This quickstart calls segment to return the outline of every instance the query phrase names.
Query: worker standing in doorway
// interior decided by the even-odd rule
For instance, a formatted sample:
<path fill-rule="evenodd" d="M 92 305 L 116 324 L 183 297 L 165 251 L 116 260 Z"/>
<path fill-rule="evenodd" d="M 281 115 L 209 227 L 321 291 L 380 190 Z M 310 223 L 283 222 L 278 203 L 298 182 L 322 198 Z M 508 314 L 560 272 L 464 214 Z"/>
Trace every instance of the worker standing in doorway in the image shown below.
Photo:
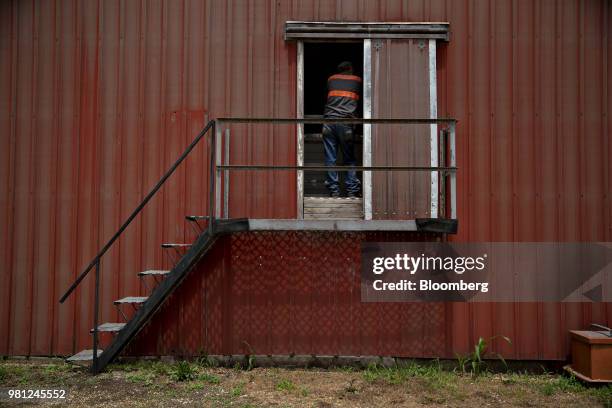
<path fill-rule="evenodd" d="M 331 76 L 327 81 L 328 95 L 323 117 L 332 119 L 339 118 L 355 118 L 358 110 L 362 80 L 359 76 L 353 75 L 353 68 L 351 62 L 345 61 L 338 65 L 338 73 Z M 337 161 L 337 155 L 339 148 L 342 152 L 344 165 L 355 166 L 356 162 L 354 147 L 355 143 L 355 137 L 352 125 L 342 124 L 325 124 L 322 131 L 326 166 L 335 166 Z M 352 198 L 361 196 L 361 186 L 355 170 L 349 170 L 345 182 L 348 197 Z M 338 171 L 328 171 L 325 183 L 329 191 L 331 197 L 339 197 L 340 193 Z"/>

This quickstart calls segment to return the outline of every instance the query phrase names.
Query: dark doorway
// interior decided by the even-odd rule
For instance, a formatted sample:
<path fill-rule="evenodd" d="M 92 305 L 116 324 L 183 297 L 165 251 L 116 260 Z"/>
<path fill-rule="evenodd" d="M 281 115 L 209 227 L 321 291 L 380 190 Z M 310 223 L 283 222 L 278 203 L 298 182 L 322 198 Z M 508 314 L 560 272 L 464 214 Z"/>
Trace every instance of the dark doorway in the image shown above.
<path fill-rule="evenodd" d="M 349 61 L 353 64 L 354 74 L 363 78 L 363 42 L 336 42 L 314 43 L 308 42 L 304 44 L 304 117 L 322 117 L 327 97 L 327 78 L 336 73 L 338 64 L 343 61 Z M 304 165 L 324 165 L 324 157 L 321 130 L 322 125 L 304 125 Z M 327 196 L 328 192 L 324 184 L 326 172 L 304 172 L 304 196 Z M 362 131 L 361 126 L 355 126 L 356 140 L 355 152 L 357 157 L 358 165 L 362 165 Z M 346 194 L 344 183 L 344 172 L 340 172 L 341 190 L 343 195 Z M 343 163 L 343 158 L 339 154 L 338 161 L 339 166 Z M 362 117 L 361 108 L 357 116 Z M 359 171 L 358 176 L 361 180 L 361 175 Z"/>

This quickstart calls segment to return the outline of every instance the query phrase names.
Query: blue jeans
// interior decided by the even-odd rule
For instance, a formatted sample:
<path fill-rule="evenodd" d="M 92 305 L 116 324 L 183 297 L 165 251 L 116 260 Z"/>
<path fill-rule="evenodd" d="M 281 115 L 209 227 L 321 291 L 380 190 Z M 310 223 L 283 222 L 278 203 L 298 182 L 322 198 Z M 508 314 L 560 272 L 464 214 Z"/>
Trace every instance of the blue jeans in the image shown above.
<path fill-rule="evenodd" d="M 351 125 L 336 124 L 328 125 L 323 125 L 323 140 L 326 166 L 336 166 L 338 149 L 341 149 L 343 158 L 343 165 L 356 166 L 356 161 L 354 147 L 354 136 Z M 347 171 L 347 176 L 345 181 L 347 193 L 359 193 L 361 188 L 359 180 L 356 175 L 356 170 Z M 340 193 L 338 171 L 328 171 L 325 184 L 331 193 Z"/>

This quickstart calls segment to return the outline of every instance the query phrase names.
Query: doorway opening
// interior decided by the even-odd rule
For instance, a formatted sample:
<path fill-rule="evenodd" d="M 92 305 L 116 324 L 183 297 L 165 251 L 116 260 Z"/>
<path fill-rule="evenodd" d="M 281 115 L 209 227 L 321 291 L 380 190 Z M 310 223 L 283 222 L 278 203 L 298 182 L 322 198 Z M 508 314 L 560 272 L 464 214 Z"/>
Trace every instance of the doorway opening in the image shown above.
<path fill-rule="evenodd" d="M 331 75 L 336 74 L 338 64 L 344 61 L 351 61 L 354 74 L 363 78 L 363 41 L 356 41 L 352 42 L 304 42 L 304 117 L 322 117 L 327 99 L 327 80 Z M 304 129 L 304 165 L 324 165 L 324 155 L 322 135 L 322 125 L 314 124 L 305 124 Z M 325 185 L 326 171 L 305 171 L 304 176 L 304 196 L 305 200 L 309 197 L 328 197 L 329 193 Z M 355 144 L 355 153 L 358 167 L 362 165 L 363 147 L 363 135 L 362 126 L 354 126 Z M 344 183 L 346 172 L 339 172 L 341 194 L 344 198 L 347 194 Z M 363 96 L 361 97 L 357 117 L 362 117 Z M 342 165 L 344 159 L 339 151 L 337 165 Z M 362 172 L 357 172 L 358 179 L 362 180 Z M 357 208 L 357 203 L 352 204 Z"/>

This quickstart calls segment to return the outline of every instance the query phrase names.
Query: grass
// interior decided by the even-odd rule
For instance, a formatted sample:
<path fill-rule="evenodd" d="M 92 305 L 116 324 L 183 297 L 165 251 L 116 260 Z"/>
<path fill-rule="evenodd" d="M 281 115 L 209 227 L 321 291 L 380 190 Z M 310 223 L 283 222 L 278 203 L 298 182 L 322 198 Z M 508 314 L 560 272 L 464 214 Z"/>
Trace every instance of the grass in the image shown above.
<path fill-rule="evenodd" d="M 219 384 L 220 380 L 218 376 L 211 374 L 207 373 L 203 373 L 198 376 L 198 379 L 207 383 L 212 384 Z"/>
<path fill-rule="evenodd" d="M 612 408 L 612 386 L 608 385 L 609 386 L 600 387 L 591 389 L 590 392 L 605 408 Z"/>
<path fill-rule="evenodd" d="M 410 379 L 418 379 L 429 394 L 425 394 L 423 403 L 443 403 L 450 400 L 462 400 L 465 396 L 458 385 L 461 374 L 442 369 L 435 361 L 424 364 L 409 361 L 405 366 L 385 367 L 374 364 L 370 366 L 362 372 L 364 380 L 371 383 L 380 382 L 392 385 L 402 384 Z M 515 385 L 524 386 L 534 390 L 545 396 L 553 396 L 561 393 L 570 394 L 581 394 L 591 396 L 601 403 L 605 408 L 612 408 L 612 385 L 593 387 L 586 386 L 575 378 L 562 375 L 544 374 L 536 375 L 524 373 L 511 373 L 503 375 L 493 374 L 485 370 L 480 370 L 477 374 L 485 379 L 499 378 L 503 384 L 510 386 Z M 351 384 L 345 391 L 355 392 Z M 472 376 L 473 380 L 479 379 Z"/>
<path fill-rule="evenodd" d="M 401 365 L 392 367 L 386 367 L 376 364 L 369 365 L 363 372 L 363 379 L 368 382 L 382 381 L 391 384 L 399 384 L 404 382 L 410 378 L 419 377 L 437 382 L 441 382 L 446 381 L 450 373 L 443 370 L 435 359 L 433 363 L 421 364 L 411 361 Z"/>
<path fill-rule="evenodd" d="M 567 392 L 574 393 L 583 392 L 586 388 L 576 380 L 575 377 L 556 377 L 549 380 L 551 381 L 547 381 L 542 384 L 538 384 L 538 389 L 542 394 L 547 395 L 552 395 L 559 392 Z"/>
<path fill-rule="evenodd" d="M 281 379 L 276 385 L 276 390 L 281 391 L 292 391 L 296 388 L 295 384 L 291 381 L 286 379 Z"/>
<path fill-rule="evenodd" d="M 242 382 L 232 388 L 231 393 L 230 393 L 232 397 L 238 397 L 244 394 L 244 391 L 245 383 Z"/>
<path fill-rule="evenodd" d="M 142 384 L 146 386 L 152 386 L 156 377 L 155 373 L 151 372 L 143 371 L 139 371 L 137 372 L 129 373 L 126 375 L 126 379 L 131 382 L 136 383 Z"/>
<path fill-rule="evenodd" d="M 204 383 L 198 382 L 193 382 L 189 384 L 187 388 L 194 391 L 203 390 L 205 386 Z"/>
<path fill-rule="evenodd" d="M 563 376 L 556 376 L 542 382 L 535 382 L 535 388 L 544 395 L 549 396 L 560 393 L 579 394 L 583 393 L 591 396 L 598 400 L 605 408 L 612 408 L 612 385 L 597 386 L 591 387 L 586 386 L 573 376 L 569 377 Z"/>
<path fill-rule="evenodd" d="M 381 388 L 390 391 L 405 390 L 419 404 L 444 404 L 466 402 L 475 397 L 482 402 L 494 402 L 492 395 L 500 396 L 519 405 L 533 401 L 588 401 L 592 404 L 598 403 L 607 408 L 612 408 L 612 386 L 590 387 L 572 377 L 550 373 L 532 374 L 525 372 L 516 372 L 493 373 L 485 369 L 477 376 L 454 368 L 453 362 L 411 360 L 392 367 L 373 364 L 364 369 L 340 368 L 329 370 L 291 370 L 276 368 L 257 368 L 251 371 L 216 368 L 204 368 L 201 364 L 182 361 L 175 364 L 153 361 L 117 364 L 97 377 L 89 375 L 84 368 L 78 368 L 64 363 L 38 364 L 6 360 L 0 362 L 0 387 L 13 386 L 56 386 L 60 384 L 80 388 L 95 386 L 119 391 L 118 386 L 141 395 L 153 393 L 170 405 L 173 398 L 203 398 L 221 406 L 238 406 L 242 403 L 252 403 L 262 398 L 260 394 L 250 394 L 247 389 L 262 387 L 270 393 L 273 402 L 286 401 L 307 405 L 314 404 L 322 390 L 357 402 L 371 394 L 368 390 Z M 313 380 L 321 375 L 328 380 Z M 332 388 L 328 381 L 337 381 Z M 105 383 L 112 378 L 112 385 Z"/>

